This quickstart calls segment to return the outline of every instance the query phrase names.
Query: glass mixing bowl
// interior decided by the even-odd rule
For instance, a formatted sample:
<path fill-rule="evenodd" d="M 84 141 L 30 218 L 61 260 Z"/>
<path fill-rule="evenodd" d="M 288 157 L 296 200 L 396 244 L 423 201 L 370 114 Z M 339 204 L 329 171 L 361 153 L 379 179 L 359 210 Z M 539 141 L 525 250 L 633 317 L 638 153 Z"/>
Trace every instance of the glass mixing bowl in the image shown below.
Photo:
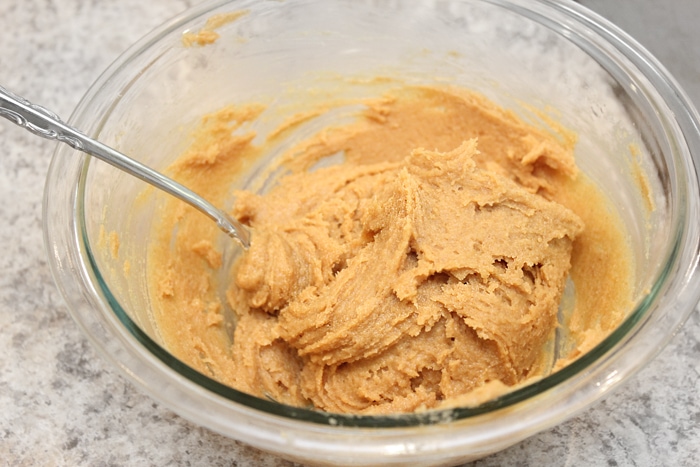
<path fill-rule="evenodd" d="M 550 111 L 562 125 L 578 133 L 577 164 L 612 200 L 626 226 L 635 255 L 634 304 L 619 327 L 592 350 L 568 366 L 536 382 L 478 406 L 391 416 L 347 416 L 290 407 L 244 394 L 200 374 L 169 354 L 152 319 L 145 271 L 150 229 L 157 203 L 142 183 L 63 145 L 56 150 L 45 189 L 44 225 L 47 248 L 55 279 L 76 321 L 100 352 L 132 381 L 155 399 L 193 422 L 287 458 L 315 464 L 374 465 L 378 464 L 451 465 L 485 456 L 560 422 L 598 400 L 648 362 L 677 331 L 698 301 L 700 290 L 697 268 L 700 234 L 697 158 L 700 153 L 699 117 L 683 92 L 660 64 L 632 39 L 598 16 L 570 1 L 505 0 L 381 1 L 320 0 L 274 1 L 253 0 L 217 1 L 197 5 L 149 34 L 118 59 L 88 91 L 69 122 L 91 135 L 156 168 L 165 169 L 189 144 L 190 133 L 202 116 L 230 103 L 260 100 L 279 110 L 291 103 L 284 98 L 312 85 L 331 96 L 333 77 L 396 76 L 409 83 L 451 83 L 480 92 L 497 103 L 527 117 L 531 108 Z M 215 30 L 221 36 L 212 45 L 184 47 L 182 33 L 200 30 L 214 14 L 243 10 L 247 13 Z M 119 238 L 119 253 L 109 251 L 112 234 Z"/>

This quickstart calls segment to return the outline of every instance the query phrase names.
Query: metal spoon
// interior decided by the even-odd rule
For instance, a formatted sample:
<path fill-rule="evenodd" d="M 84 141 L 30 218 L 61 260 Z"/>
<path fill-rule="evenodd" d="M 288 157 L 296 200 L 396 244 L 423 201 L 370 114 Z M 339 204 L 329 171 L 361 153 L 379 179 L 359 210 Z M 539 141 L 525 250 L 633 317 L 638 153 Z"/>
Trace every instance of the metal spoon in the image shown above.
<path fill-rule="evenodd" d="M 106 145 L 87 136 L 76 129 L 66 124 L 54 113 L 19 96 L 12 93 L 0 86 L 0 115 L 34 134 L 44 138 L 65 143 L 77 150 L 93 156 L 164 191 L 189 204 L 215 221 L 220 229 L 229 236 L 237 240 L 246 250 L 250 244 L 250 232 L 245 226 L 192 191 L 177 182 Z"/>

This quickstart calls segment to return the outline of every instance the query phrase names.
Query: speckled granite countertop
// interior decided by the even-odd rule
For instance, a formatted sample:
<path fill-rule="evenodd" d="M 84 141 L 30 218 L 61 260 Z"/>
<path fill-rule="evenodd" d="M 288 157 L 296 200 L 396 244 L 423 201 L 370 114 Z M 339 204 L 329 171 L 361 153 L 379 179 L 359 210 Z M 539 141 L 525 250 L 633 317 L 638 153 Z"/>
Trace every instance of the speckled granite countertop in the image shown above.
<path fill-rule="evenodd" d="M 143 395 L 96 355 L 69 315 L 51 277 L 42 242 L 41 225 L 42 189 L 54 144 L 32 136 L 3 120 L 0 124 L 0 310 L 0 465 L 199 465 L 286 466 L 292 464 L 193 425 Z M 476 463 L 481 466 L 519 465 L 700 465 L 700 315 L 696 311 L 667 348 L 644 370 L 602 402 L 560 426 L 537 435 L 513 447 Z M 118 54 L 152 28 L 190 6 L 188 0 L 31 0 L 3 0 L 0 4 L 0 83 L 67 118 L 87 88 Z M 654 0 L 580 0 L 618 23 L 655 53 L 678 78 L 695 101 L 700 102 L 700 36 L 696 35 L 694 22 L 700 15 L 700 2 L 689 0 L 658 2 Z"/>

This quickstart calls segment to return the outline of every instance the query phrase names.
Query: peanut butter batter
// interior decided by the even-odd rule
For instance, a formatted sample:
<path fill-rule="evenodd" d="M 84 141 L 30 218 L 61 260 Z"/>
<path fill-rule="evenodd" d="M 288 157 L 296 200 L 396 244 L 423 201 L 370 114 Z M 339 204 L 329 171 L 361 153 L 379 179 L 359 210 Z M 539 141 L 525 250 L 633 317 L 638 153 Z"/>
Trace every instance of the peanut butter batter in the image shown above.
<path fill-rule="evenodd" d="M 253 228 L 252 245 L 233 265 L 225 305 L 217 293 L 226 263 L 215 246 L 216 226 L 176 200 L 164 203 L 149 260 L 152 301 L 164 342 L 175 355 L 204 373 L 245 392 L 289 404 L 345 413 L 389 413 L 415 411 L 468 400 L 470 393 L 490 398 L 538 377 L 593 347 L 618 324 L 630 304 L 631 256 L 620 222 L 600 192 L 576 168 L 573 155 L 575 137 L 562 130 L 549 132 L 527 124 L 479 96 L 457 88 L 402 87 L 379 98 L 364 100 L 365 109 L 353 123 L 325 129 L 290 148 L 280 159 L 286 172 L 266 194 L 237 191 L 233 215 Z M 324 112 L 318 109 L 294 117 L 262 143 L 254 144 L 255 134 L 245 128 L 265 110 L 261 105 L 230 107 L 206 118 L 190 150 L 172 167 L 172 174 L 214 202 L 222 200 L 231 181 L 275 142 L 298 125 Z M 566 323 L 574 345 L 554 363 L 552 347 L 560 301 L 569 276 L 575 287 L 575 306 Z M 229 306 L 237 317 L 231 344 L 224 319 Z M 334 154 L 343 154 L 343 163 L 320 168 L 315 164 Z"/>

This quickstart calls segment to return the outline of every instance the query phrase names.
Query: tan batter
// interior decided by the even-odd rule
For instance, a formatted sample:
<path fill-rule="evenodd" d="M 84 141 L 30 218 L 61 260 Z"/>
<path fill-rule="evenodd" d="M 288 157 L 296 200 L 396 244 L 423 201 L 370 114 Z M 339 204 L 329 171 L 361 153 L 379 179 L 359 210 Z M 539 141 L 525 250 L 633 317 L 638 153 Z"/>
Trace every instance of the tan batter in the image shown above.
<path fill-rule="evenodd" d="M 552 365 L 550 346 L 557 324 L 557 311 L 568 275 L 576 286 L 576 307 L 568 324 L 577 344 L 556 366 L 590 349 L 618 324 L 631 300 L 631 256 L 621 225 L 601 193 L 577 171 L 573 156 L 574 138 L 566 132 L 552 133 L 530 126 L 481 97 L 457 88 L 404 87 L 379 98 L 365 101 L 366 111 L 352 124 L 326 129 L 294 147 L 283 158 L 289 173 L 265 196 L 239 191 L 233 213 L 254 230 L 250 250 L 235 264 L 227 297 L 238 318 L 232 346 L 229 342 L 217 293 L 222 257 L 214 245 L 216 226 L 179 202 L 165 203 L 149 260 L 152 297 L 163 338 L 175 355 L 204 373 L 245 392 L 294 405 L 309 406 L 333 412 L 382 413 L 414 411 L 465 400 L 477 392 L 490 398 L 546 372 Z M 191 149 L 171 168 L 174 176 L 215 202 L 224 198 L 231 179 L 267 149 L 253 144 L 254 133 L 244 131 L 246 122 L 255 120 L 264 108 L 253 105 L 230 108 L 206 118 Z M 346 159 L 342 164 L 310 171 L 315 162 L 342 151 Z M 297 116 L 272 136 L 269 144 L 320 111 Z"/>

